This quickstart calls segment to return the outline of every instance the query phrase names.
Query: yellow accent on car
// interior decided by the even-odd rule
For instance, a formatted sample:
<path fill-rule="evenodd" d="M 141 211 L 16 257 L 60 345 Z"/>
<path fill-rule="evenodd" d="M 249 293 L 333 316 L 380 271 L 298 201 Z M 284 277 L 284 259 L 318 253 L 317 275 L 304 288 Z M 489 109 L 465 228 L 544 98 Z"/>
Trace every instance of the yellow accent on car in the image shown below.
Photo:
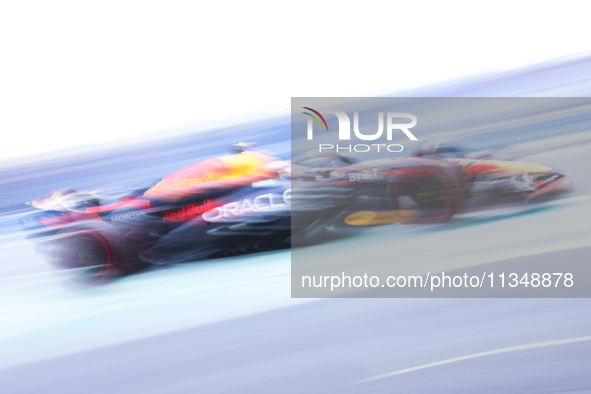
<path fill-rule="evenodd" d="M 350 225 L 378 225 L 396 223 L 405 223 L 413 221 L 416 217 L 416 211 L 410 210 L 392 210 L 390 211 L 361 211 L 351 214 L 344 219 L 345 224 Z"/>

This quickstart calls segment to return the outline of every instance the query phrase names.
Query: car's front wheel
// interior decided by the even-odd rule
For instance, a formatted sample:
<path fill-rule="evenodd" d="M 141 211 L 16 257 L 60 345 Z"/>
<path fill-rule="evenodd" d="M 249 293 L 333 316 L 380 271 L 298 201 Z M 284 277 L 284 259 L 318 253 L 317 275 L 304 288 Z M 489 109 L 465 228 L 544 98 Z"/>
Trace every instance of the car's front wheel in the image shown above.
<path fill-rule="evenodd" d="M 415 222 L 440 222 L 448 220 L 457 212 L 460 203 L 461 191 L 460 181 L 450 173 L 437 169 L 428 168 L 421 171 L 417 169 L 392 178 L 388 185 L 387 191 L 390 208 L 394 210 L 406 211 Z"/>

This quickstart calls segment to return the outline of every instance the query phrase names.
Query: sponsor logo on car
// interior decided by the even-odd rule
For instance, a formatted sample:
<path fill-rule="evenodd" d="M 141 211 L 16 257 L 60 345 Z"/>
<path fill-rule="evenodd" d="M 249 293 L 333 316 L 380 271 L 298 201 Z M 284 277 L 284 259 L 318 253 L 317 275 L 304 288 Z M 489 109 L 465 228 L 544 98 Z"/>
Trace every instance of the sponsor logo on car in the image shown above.
<path fill-rule="evenodd" d="M 274 193 L 269 193 L 260 195 L 253 198 L 249 198 L 229 203 L 219 207 L 216 207 L 208 211 L 203 213 L 203 219 L 210 222 L 215 222 L 242 217 L 247 215 L 285 209 L 291 205 L 291 189 L 286 189 L 282 194 Z"/>
<path fill-rule="evenodd" d="M 356 212 L 350 215 L 345 218 L 345 223 L 349 224 L 350 225 L 358 225 L 365 224 L 371 221 L 376 215 L 376 213 L 372 211 L 362 211 L 360 212 Z"/>
<path fill-rule="evenodd" d="M 382 177 L 378 170 L 377 169 L 373 169 L 369 171 L 360 171 L 348 173 L 348 175 L 349 181 L 353 182 L 365 180 L 372 180 L 381 179 Z"/>
<path fill-rule="evenodd" d="M 415 217 L 416 212 L 411 210 L 392 210 L 390 211 L 361 211 L 351 214 L 344 219 L 345 224 L 350 225 L 378 225 L 396 223 L 406 223 L 412 221 Z"/>
<path fill-rule="evenodd" d="M 179 209 L 175 210 L 164 211 L 162 212 L 163 222 L 168 222 L 185 221 L 191 219 L 200 215 L 214 207 L 213 203 L 209 200 L 206 200 L 202 203 L 195 203 L 186 205 Z"/>
<path fill-rule="evenodd" d="M 125 221 L 136 218 L 144 217 L 147 213 L 142 211 L 138 211 L 136 212 L 132 212 L 119 215 L 115 216 L 111 218 L 111 221 L 116 222 Z"/>

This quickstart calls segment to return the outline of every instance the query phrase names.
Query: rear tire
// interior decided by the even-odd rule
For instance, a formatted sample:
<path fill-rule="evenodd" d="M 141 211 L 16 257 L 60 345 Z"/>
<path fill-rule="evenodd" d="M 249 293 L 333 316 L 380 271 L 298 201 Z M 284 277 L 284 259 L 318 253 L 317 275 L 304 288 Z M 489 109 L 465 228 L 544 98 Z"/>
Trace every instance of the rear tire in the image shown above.
<path fill-rule="evenodd" d="M 123 234 L 105 223 L 88 223 L 74 226 L 60 230 L 50 248 L 50 261 L 62 278 L 74 285 L 84 287 L 93 287 L 132 271 L 133 265 L 121 238 Z"/>

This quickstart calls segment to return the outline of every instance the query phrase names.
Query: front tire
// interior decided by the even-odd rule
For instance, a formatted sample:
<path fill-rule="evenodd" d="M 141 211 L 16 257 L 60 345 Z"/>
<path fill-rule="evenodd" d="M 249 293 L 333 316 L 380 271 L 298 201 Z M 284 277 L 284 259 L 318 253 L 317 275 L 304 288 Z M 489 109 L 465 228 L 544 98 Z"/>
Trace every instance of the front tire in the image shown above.
<path fill-rule="evenodd" d="M 444 222 L 452 218 L 459 208 L 461 193 L 460 181 L 451 172 L 444 169 L 429 169 L 422 171 L 413 171 L 418 176 L 399 176 L 392 178 L 388 184 L 387 192 L 390 209 L 412 212 L 413 222 L 435 223 Z"/>

